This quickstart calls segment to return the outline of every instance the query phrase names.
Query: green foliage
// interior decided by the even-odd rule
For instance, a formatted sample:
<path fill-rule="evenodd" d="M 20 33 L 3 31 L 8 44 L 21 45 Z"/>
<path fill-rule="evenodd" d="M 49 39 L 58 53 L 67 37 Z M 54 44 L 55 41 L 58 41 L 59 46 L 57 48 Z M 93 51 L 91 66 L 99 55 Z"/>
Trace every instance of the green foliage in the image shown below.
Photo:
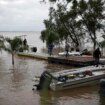
<path fill-rule="evenodd" d="M 55 38 L 54 40 L 55 37 L 57 42 L 64 40 L 65 41 L 69 40 L 70 42 L 74 43 L 75 46 L 79 46 L 81 42 L 81 38 L 83 41 L 86 35 L 90 38 L 94 45 L 94 49 L 96 47 L 97 41 L 97 30 L 99 33 L 99 30 L 103 29 L 105 16 L 104 7 L 105 9 L 105 4 L 104 0 L 64 0 L 62 1 L 56 0 L 50 0 L 48 1 L 53 2 L 57 2 L 57 5 L 55 3 L 56 7 L 57 8 L 51 7 L 49 10 L 49 19 L 44 20 L 45 28 L 46 28 L 45 31 L 48 30 L 57 34 L 57 37 L 56 37 L 51 33 L 42 32 L 42 34 L 41 38 L 43 42 L 46 41 L 46 42 L 50 41 L 51 42 L 55 42 Z M 52 38 L 53 35 L 54 38 Z M 58 3 L 57 1 L 59 1 Z M 51 36 L 49 35 L 51 34 Z"/>
<path fill-rule="evenodd" d="M 49 30 L 43 30 L 41 33 L 40 39 L 44 42 L 46 41 L 46 45 L 53 43 L 56 43 L 58 39 L 58 37 L 57 33 L 54 32 Z"/>
<path fill-rule="evenodd" d="M 79 7 L 79 12 L 82 22 L 83 27 L 85 27 L 85 28 L 88 32 L 91 39 L 94 44 L 94 49 L 96 46 L 97 40 L 96 42 L 97 36 L 96 32 L 100 30 L 101 28 L 102 30 L 102 25 L 105 17 L 104 16 L 104 12 L 105 4 L 104 0 L 89 0 L 86 2 L 83 0 L 81 0 L 79 3 L 78 9 Z"/>
<path fill-rule="evenodd" d="M 86 1 L 85 0 L 81 0 L 78 4 L 79 8 L 78 13 L 82 15 L 82 13 L 84 13 L 86 11 L 87 7 L 88 6 Z"/>
<path fill-rule="evenodd" d="M 102 48 L 104 48 L 105 46 L 105 40 L 103 40 L 103 41 L 99 43 Z"/>
<path fill-rule="evenodd" d="M 52 31 L 51 30 L 48 34 L 47 39 L 47 45 L 52 43 L 56 42 L 56 41 L 58 38 L 56 33 Z"/>
<path fill-rule="evenodd" d="M 77 9 L 78 4 L 77 0 L 73 0 L 72 5 L 73 3 L 72 9 Z"/>
<path fill-rule="evenodd" d="M 19 50 L 19 49 L 22 45 L 22 40 L 20 38 L 16 37 L 14 39 L 6 38 L 6 40 L 9 45 L 9 46 L 6 47 L 5 45 L 5 50 L 6 50 L 11 53 L 14 52 L 20 51 Z"/>
<path fill-rule="evenodd" d="M 5 38 L 5 39 L 8 44 L 9 45 L 4 46 L 4 49 L 10 53 L 12 54 L 12 63 L 14 67 L 14 55 L 18 50 L 19 52 L 20 47 L 22 46 L 22 42 L 21 38 L 16 37 L 12 39 L 8 38 Z"/>
<path fill-rule="evenodd" d="M 44 31 L 41 31 L 41 35 L 40 38 L 43 42 L 43 44 L 46 40 L 46 30 L 42 30 Z"/>

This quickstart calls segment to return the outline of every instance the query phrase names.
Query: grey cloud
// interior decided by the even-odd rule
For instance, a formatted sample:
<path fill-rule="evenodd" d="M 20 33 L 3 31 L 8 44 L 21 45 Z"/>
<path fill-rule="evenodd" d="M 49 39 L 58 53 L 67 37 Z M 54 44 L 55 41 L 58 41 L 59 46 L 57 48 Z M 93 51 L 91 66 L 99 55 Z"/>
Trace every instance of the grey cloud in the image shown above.
<path fill-rule="evenodd" d="M 43 20 L 47 18 L 48 18 L 48 10 L 49 6 L 44 4 L 40 4 L 39 0 L 0 0 L 6 2 L 8 2 L 3 4 L 0 2 L 0 28 L 0 32 L 1 31 L 5 29 L 6 30 L 10 30 L 8 31 L 13 30 L 11 31 L 16 30 L 20 31 L 19 30 L 19 29 L 24 31 L 28 29 L 31 30 L 35 31 L 36 30 L 40 30 L 44 28 Z"/>

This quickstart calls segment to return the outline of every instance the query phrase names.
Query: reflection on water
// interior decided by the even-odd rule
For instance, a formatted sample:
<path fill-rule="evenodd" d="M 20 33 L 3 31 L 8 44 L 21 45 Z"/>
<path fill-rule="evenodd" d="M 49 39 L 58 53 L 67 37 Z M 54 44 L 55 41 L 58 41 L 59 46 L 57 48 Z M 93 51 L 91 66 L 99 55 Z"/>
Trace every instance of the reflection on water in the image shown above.
<path fill-rule="evenodd" d="M 72 89 L 55 92 L 49 91 L 39 91 L 38 93 L 40 96 L 40 105 L 90 105 L 88 104 L 93 105 L 99 105 L 99 99 L 96 86 L 92 86 L 94 87 L 82 87 L 77 89 L 76 87 L 76 89 Z"/>
<path fill-rule="evenodd" d="M 54 72 L 64 70 L 70 69 L 75 68 L 70 66 L 64 65 L 59 64 L 61 65 L 58 64 L 48 64 L 46 67 L 47 70 L 49 70 L 49 72 Z"/>
<path fill-rule="evenodd" d="M 58 105 L 58 104 L 57 100 L 53 97 L 50 91 L 46 90 L 41 90 L 43 91 L 39 91 L 40 99 L 40 105 Z"/>

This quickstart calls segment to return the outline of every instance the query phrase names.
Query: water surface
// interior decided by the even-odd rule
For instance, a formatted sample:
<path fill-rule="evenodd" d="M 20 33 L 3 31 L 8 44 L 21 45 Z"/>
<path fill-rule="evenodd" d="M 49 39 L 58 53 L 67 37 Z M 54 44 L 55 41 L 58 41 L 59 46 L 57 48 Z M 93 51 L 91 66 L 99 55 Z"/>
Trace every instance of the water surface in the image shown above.
<path fill-rule="evenodd" d="M 99 95 L 98 90 L 99 90 L 99 86 L 97 85 L 93 86 L 83 87 L 65 90 L 56 92 L 50 91 L 40 91 L 32 90 L 34 83 L 32 79 L 33 79 L 35 75 L 39 75 L 44 71 L 46 70 L 50 72 L 55 72 L 55 71 L 67 69 L 71 68 L 73 67 L 60 65 L 54 64 L 47 64 L 49 63 L 43 60 L 31 59 L 27 58 L 23 58 L 16 56 L 15 59 L 15 67 L 14 71 L 12 65 L 11 60 L 11 55 L 3 51 L 4 52 L 0 53 L 0 105 L 105 105 L 105 97 Z M 37 34 L 33 32 L 32 31 L 29 37 L 28 35 L 27 39 L 30 44 L 35 45 L 39 45 L 39 48 L 44 47 L 43 46 L 42 43 L 38 38 L 40 35 L 40 33 Z M 4 36 L 8 36 L 12 37 L 16 35 L 17 35 L 17 32 L 16 34 L 11 32 L 12 33 L 5 32 Z M 18 32 L 18 35 L 21 35 L 21 33 Z M 29 34 L 23 32 L 22 34 Z M 34 40 L 30 42 L 29 42 L 30 40 Z M 41 50 L 39 49 L 39 53 Z M 37 41 L 36 39 L 37 36 Z"/>

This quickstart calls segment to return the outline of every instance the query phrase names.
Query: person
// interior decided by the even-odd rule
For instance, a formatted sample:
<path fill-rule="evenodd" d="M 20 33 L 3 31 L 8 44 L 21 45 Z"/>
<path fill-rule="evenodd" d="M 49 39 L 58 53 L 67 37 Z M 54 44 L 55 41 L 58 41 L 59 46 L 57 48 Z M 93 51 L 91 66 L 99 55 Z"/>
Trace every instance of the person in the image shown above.
<path fill-rule="evenodd" d="M 25 38 L 23 42 L 24 46 L 28 45 L 27 44 L 27 40 Z"/>
<path fill-rule="evenodd" d="M 25 38 L 23 41 L 23 50 L 28 51 L 29 51 L 29 47 L 27 43 L 27 40 Z"/>
<path fill-rule="evenodd" d="M 52 43 L 48 45 L 48 52 L 50 56 L 52 55 L 52 51 L 54 46 Z"/>
<path fill-rule="evenodd" d="M 94 64 L 95 64 L 97 68 L 99 64 L 99 60 L 101 56 L 101 52 L 99 48 L 98 48 L 93 52 L 93 56 L 95 60 Z"/>
<path fill-rule="evenodd" d="M 69 48 L 69 44 L 67 44 L 65 45 L 66 57 L 68 56 Z"/>

